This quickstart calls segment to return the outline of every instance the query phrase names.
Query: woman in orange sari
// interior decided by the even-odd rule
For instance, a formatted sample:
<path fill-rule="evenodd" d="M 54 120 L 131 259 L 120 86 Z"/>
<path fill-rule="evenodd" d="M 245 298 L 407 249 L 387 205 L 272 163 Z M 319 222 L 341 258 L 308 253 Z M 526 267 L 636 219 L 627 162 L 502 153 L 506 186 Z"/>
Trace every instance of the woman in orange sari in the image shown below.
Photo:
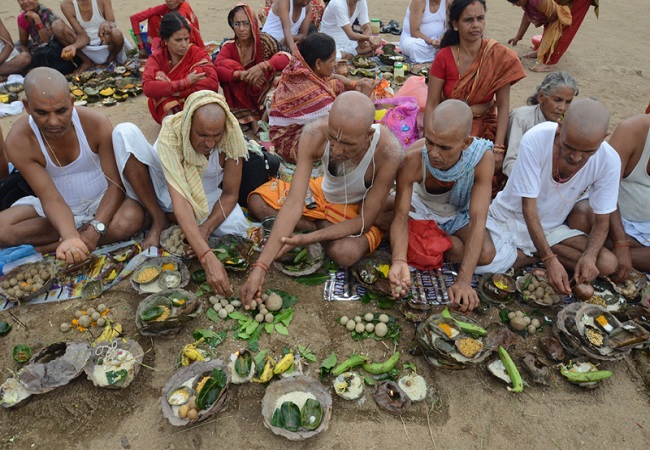
<path fill-rule="evenodd" d="M 485 23 L 485 0 L 454 0 L 450 8 L 448 28 L 441 41 L 440 49 L 431 67 L 428 88 L 428 93 L 424 120 L 427 121 L 435 107 L 443 100 L 451 98 L 464 101 L 471 107 L 474 117 L 471 136 L 488 139 L 494 142 L 495 164 L 495 172 L 499 174 L 505 151 L 504 145 L 509 121 L 509 98 L 511 85 L 524 78 L 526 74 L 515 52 L 491 39 L 482 39 Z"/>
<path fill-rule="evenodd" d="M 265 98 L 270 89 L 276 72 L 284 69 L 289 63 L 291 56 L 288 52 L 281 51 L 281 46 L 273 37 L 260 31 L 256 17 L 248 5 L 238 4 L 228 13 L 228 23 L 235 33 L 235 38 L 223 43 L 214 64 L 226 99 L 231 111 L 242 125 L 251 124 L 254 133 L 258 131 L 258 121 L 262 115 Z"/>
<path fill-rule="evenodd" d="M 163 44 L 147 61 L 143 76 L 143 92 L 149 99 L 148 105 L 153 118 L 160 124 L 166 115 L 174 114 L 182 110 L 185 100 L 191 93 L 201 90 L 212 90 L 217 92 L 219 87 L 216 72 L 205 49 L 190 43 L 190 27 L 186 19 L 176 11 L 165 15 L 161 21 L 160 34 Z"/>

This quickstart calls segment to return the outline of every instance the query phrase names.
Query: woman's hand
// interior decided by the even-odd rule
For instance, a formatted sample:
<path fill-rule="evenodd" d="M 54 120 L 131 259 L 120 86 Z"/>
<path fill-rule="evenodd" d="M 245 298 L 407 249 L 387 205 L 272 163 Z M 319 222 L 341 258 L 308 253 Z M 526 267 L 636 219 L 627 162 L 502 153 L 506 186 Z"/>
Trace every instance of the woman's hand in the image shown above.
<path fill-rule="evenodd" d="M 194 71 L 189 74 L 188 75 L 188 79 L 191 85 L 193 85 L 199 81 L 205 78 L 206 78 L 206 74 L 202 72 L 203 73 L 198 73 Z"/>
<path fill-rule="evenodd" d="M 264 83 L 265 77 L 264 78 L 265 73 L 261 66 L 258 64 L 247 70 L 242 76 L 242 80 L 253 86 L 258 88 L 262 87 Z"/>
<path fill-rule="evenodd" d="M 440 46 L 440 40 L 438 39 L 431 39 L 431 38 L 426 41 L 428 45 L 429 45 L 435 48 L 439 48 Z"/>
<path fill-rule="evenodd" d="M 27 11 L 29 12 L 25 12 L 25 17 L 32 23 L 36 25 L 40 23 L 42 23 L 40 16 L 34 11 Z"/>
<path fill-rule="evenodd" d="M 516 46 L 517 44 L 522 38 L 517 35 L 518 36 L 516 36 L 512 38 L 507 41 L 509 45 Z"/>
<path fill-rule="evenodd" d="M 225 269 L 214 253 L 210 251 L 204 256 L 200 262 L 206 273 L 206 281 L 217 293 L 226 297 L 230 297 L 232 295 L 233 291 Z"/>
<path fill-rule="evenodd" d="M 155 76 L 155 79 L 159 81 L 164 81 L 169 82 L 171 81 L 167 75 L 162 71 L 158 71 Z"/>
<path fill-rule="evenodd" d="M 370 96 L 373 90 L 377 87 L 379 83 L 379 79 L 362 78 L 356 82 L 355 90 L 359 91 L 365 95 Z"/>

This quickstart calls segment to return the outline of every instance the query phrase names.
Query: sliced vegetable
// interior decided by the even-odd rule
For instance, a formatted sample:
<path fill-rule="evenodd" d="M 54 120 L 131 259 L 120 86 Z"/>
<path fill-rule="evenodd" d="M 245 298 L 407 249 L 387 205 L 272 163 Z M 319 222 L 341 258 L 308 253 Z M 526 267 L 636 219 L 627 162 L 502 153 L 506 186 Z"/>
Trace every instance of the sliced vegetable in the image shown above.
<path fill-rule="evenodd" d="M 23 344 L 19 344 L 14 347 L 13 352 L 13 356 L 14 360 L 20 363 L 26 362 L 30 359 L 32 354 L 29 346 Z"/>

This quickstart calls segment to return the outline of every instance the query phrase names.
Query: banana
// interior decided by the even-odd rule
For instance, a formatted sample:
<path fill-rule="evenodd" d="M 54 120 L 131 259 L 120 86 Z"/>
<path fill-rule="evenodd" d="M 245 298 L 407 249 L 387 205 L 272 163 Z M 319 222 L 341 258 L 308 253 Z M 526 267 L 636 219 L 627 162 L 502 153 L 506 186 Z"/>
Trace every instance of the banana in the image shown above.
<path fill-rule="evenodd" d="M 196 349 L 195 344 L 189 344 L 184 347 L 183 351 L 182 360 L 182 366 L 186 366 L 190 364 L 195 361 L 201 362 L 206 360 L 201 353 Z"/>
<path fill-rule="evenodd" d="M 368 357 L 360 355 L 354 355 L 348 359 L 337 366 L 331 371 L 334 376 L 342 375 L 341 374 L 348 371 L 353 368 L 369 362 Z"/>
<path fill-rule="evenodd" d="M 293 365 L 294 361 L 294 357 L 293 350 L 289 350 L 291 351 L 286 355 L 278 362 L 273 370 L 273 375 L 279 375 L 287 370 Z"/>
<path fill-rule="evenodd" d="M 367 363 L 363 364 L 363 369 L 367 372 L 371 374 L 378 375 L 386 373 L 395 368 L 399 362 L 400 352 L 396 352 L 388 359 L 382 363 Z"/>
<path fill-rule="evenodd" d="M 264 384 L 268 382 L 272 379 L 273 375 L 274 362 L 272 358 L 267 354 L 265 366 L 262 373 L 259 378 L 253 378 L 251 381 Z"/>
<path fill-rule="evenodd" d="M 523 391 L 524 386 L 523 381 L 520 374 L 518 370 L 507 351 L 503 347 L 499 346 L 498 349 L 498 354 L 502 363 L 505 367 L 508 374 L 512 382 L 513 388 L 508 387 L 507 389 L 512 392 L 519 393 Z"/>
<path fill-rule="evenodd" d="M 118 337 L 122 334 L 122 328 L 121 324 L 117 323 L 113 325 L 109 322 L 105 327 L 100 336 L 95 340 L 93 344 L 95 345 L 99 343 L 104 341 L 108 341 L 114 339 Z"/>

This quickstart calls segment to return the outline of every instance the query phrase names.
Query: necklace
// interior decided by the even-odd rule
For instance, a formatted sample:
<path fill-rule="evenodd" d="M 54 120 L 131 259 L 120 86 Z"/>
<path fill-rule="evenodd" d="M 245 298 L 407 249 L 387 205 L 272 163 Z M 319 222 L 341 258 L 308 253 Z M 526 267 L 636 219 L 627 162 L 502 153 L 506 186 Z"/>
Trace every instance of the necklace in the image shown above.
<path fill-rule="evenodd" d="M 457 50 L 457 64 L 458 76 L 459 80 L 461 78 L 460 69 L 460 45 L 458 45 Z"/>

